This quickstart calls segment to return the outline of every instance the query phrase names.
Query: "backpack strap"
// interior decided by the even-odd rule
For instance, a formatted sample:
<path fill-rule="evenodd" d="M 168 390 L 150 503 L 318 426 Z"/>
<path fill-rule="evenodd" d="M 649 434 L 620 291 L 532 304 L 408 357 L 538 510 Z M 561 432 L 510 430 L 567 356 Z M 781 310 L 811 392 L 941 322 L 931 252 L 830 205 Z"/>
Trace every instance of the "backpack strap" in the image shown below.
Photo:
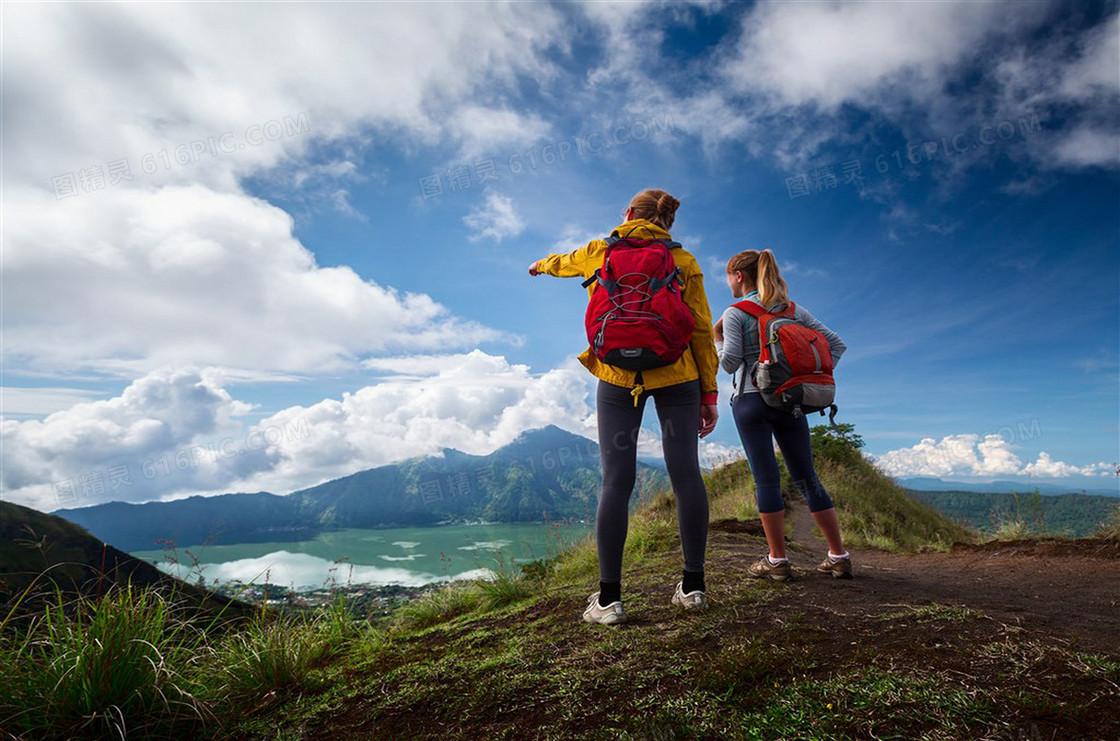
<path fill-rule="evenodd" d="M 775 318 L 782 317 L 793 317 L 795 313 L 795 305 L 791 300 L 782 310 L 775 312 L 770 312 L 764 307 L 750 300 L 742 300 L 731 305 L 753 316 L 758 320 L 759 328 L 760 353 L 759 362 L 769 361 L 769 344 L 767 340 L 767 332 L 770 321 Z"/>
<path fill-rule="evenodd" d="M 664 278 L 651 280 L 649 282 L 650 293 L 655 293 L 670 284 L 677 280 L 683 287 L 683 280 L 681 277 L 682 273 L 679 267 L 674 267 L 673 271 Z"/>
<path fill-rule="evenodd" d="M 605 243 L 610 247 L 620 240 L 628 238 L 633 229 L 639 227 L 635 227 L 628 231 L 626 237 L 620 237 L 617 231 L 604 239 Z M 648 238 L 649 240 L 664 243 L 668 249 L 679 248 L 683 248 L 679 242 L 670 239 L 652 238 Z"/>

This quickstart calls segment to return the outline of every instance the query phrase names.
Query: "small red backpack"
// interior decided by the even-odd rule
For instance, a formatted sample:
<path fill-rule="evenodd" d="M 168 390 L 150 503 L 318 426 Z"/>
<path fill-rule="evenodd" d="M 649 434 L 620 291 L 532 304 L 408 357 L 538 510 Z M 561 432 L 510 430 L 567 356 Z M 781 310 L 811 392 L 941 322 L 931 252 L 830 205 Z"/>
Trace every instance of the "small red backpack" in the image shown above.
<path fill-rule="evenodd" d="M 585 317 L 586 332 L 592 352 L 602 362 L 621 368 L 638 371 L 670 365 L 681 357 L 688 348 L 695 325 L 692 313 L 681 294 L 683 283 L 670 249 L 682 247 L 679 243 L 667 240 L 612 236 L 608 240 L 603 265 L 583 283 L 584 288 L 597 283 L 590 298 Z"/>
<path fill-rule="evenodd" d="M 750 378 L 768 405 L 790 412 L 796 417 L 806 413 L 830 411 L 829 422 L 835 427 L 835 387 L 831 349 L 827 339 L 821 332 L 801 324 L 795 317 L 795 305 L 792 301 L 782 310 L 772 313 L 753 301 L 745 300 L 731 304 L 755 317 L 759 325 L 760 356 Z"/>

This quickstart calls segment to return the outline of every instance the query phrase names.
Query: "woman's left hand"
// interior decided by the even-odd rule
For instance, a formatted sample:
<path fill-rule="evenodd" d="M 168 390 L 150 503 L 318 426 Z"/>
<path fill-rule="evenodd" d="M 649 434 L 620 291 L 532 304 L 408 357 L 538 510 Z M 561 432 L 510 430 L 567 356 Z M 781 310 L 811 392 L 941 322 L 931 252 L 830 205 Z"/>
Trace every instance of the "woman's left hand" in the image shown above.
<path fill-rule="evenodd" d="M 718 409 L 716 405 L 702 405 L 700 412 L 700 420 L 699 437 L 704 438 L 713 431 L 716 425 L 718 418 Z"/>

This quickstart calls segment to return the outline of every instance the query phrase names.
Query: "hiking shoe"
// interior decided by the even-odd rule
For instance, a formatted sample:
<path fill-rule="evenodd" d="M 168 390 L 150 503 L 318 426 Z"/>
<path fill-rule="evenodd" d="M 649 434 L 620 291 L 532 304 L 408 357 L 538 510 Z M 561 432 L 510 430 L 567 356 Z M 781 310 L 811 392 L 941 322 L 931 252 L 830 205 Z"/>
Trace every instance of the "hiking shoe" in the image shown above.
<path fill-rule="evenodd" d="M 749 567 L 748 571 L 748 575 L 755 578 L 770 578 L 778 581 L 782 581 L 793 578 L 793 574 L 788 560 L 777 564 L 770 563 L 768 556 L 764 555 L 756 562 Z"/>
<path fill-rule="evenodd" d="M 687 611 L 704 609 L 708 607 L 708 600 L 703 590 L 695 590 L 685 594 L 683 591 L 683 581 L 679 581 L 676 586 L 676 589 L 671 602 L 675 605 L 679 605 Z"/>
<path fill-rule="evenodd" d="M 583 613 L 584 622 L 610 625 L 625 622 L 626 618 L 621 601 L 615 601 L 605 606 L 600 606 L 598 602 L 599 592 L 597 591 L 588 597 L 588 604 Z"/>
<path fill-rule="evenodd" d="M 818 571 L 831 574 L 835 578 L 852 579 L 852 569 L 850 557 L 841 559 L 837 561 L 833 561 L 827 554 L 825 558 L 817 568 Z"/>

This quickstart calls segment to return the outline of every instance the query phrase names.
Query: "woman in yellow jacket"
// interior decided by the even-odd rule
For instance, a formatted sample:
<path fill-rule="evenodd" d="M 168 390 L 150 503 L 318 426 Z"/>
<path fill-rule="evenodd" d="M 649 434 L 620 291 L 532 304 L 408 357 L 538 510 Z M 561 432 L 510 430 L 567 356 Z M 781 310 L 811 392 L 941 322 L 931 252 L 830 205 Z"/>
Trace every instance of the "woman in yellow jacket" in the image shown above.
<path fill-rule="evenodd" d="M 719 362 L 713 338 L 711 315 L 703 284 L 703 275 L 695 257 L 677 245 L 670 250 L 683 280 L 682 297 L 692 313 L 695 324 L 688 351 L 670 365 L 643 371 L 633 371 L 606 364 L 593 355 L 590 345 L 578 358 L 598 379 L 597 396 L 598 433 L 604 479 L 595 519 L 600 575 L 600 590 L 590 596 L 583 617 L 589 623 L 614 624 L 626 620 L 621 601 L 621 564 L 628 524 L 628 503 L 636 481 L 636 442 L 646 399 L 652 395 L 660 422 L 665 462 L 676 498 L 684 562 L 683 577 L 677 585 L 671 602 L 689 610 L 707 606 L 703 573 L 708 529 L 708 499 L 698 460 L 698 439 L 712 432 L 717 420 L 717 374 Z M 679 201 L 663 190 L 644 190 L 632 198 L 621 225 L 611 235 L 668 240 Z M 604 240 L 596 240 L 568 254 L 552 254 L 529 265 L 529 274 L 590 278 L 602 264 L 607 245 Z M 589 286 L 589 299 L 596 286 Z"/>

